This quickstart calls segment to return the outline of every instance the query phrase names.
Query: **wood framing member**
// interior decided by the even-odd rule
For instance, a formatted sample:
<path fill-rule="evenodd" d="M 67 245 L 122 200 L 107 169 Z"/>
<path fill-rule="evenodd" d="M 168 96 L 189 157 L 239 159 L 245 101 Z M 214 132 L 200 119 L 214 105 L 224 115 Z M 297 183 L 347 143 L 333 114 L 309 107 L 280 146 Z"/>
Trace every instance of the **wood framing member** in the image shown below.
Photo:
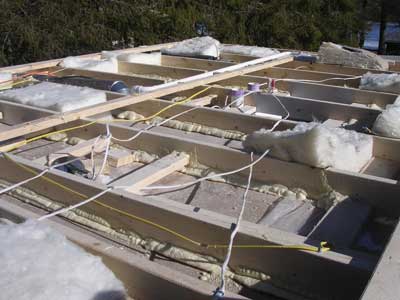
<path fill-rule="evenodd" d="M 258 70 L 267 68 L 285 62 L 291 61 L 293 57 L 287 57 L 245 67 L 239 70 L 227 71 L 222 73 L 218 73 L 210 77 L 177 84 L 173 86 L 165 88 L 144 94 L 123 97 L 100 104 L 48 117 L 25 123 L 12 127 L 8 130 L 0 132 L 0 141 L 5 141 L 13 138 L 47 129 L 47 128 L 93 115 L 99 114 L 131 104 L 150 99 L 160 97 L 179 91 L 190 89 L 200 85 L 204 85 L 225 79 L 241 75 Z"/>
<path fill-rule="evenodd" d="M 321 63 L 313 63 L 297 61 L 292 61 L 294 62 L 285 63 L 279 66 L 280 67 L 301 70 L 307 70 L 320 72 L 324 72 L 341 74 L 355 76 L 359 76 L 364 74 L 368 72 L 373 73 L 393 73 L 389 71 L 378 70 L 374 69 L 362 68 L 349 67 L 341 65 L 337 65 Z"/>
<path fill-rule="evenodd" d="M 358 298 L 370 276 L 369 266 L 365 266 L 365 260 L 333 252 L 318 253 L 277 249 L 238 249 L 233 250 L 230 266 L 235 269 L 243 266 L 263 272 L 269 275 L 279 287 L 279 283 L 286 289 L 313 298 L 320 298 L 327 295 L 339 298 Z M 114 190 L 98 200 L 123 211 L 158 223 L 204 244 L 217 244 L 226 243 L 229 239 L 230 229 L 234 219 L 202 209 L 198 209 L 160 197 L 144 197 L 121 191 Z M 106 220 L 112 228 L 130 230 L 138 233 L 143 237 L 151 237 L 194 252 L 211 255 L 220 259 L 225 256 L 225 250 L 197 246 L 144 223 L 124 216 L 114 210 L 111 210 L 92 202 L 81 208 L 90 213 L 98 215 Z M 294 234 L 286 233 L 270 228 L 266 229 L 251 223 L 243 222 L 234 244 L 268 245 L 273 244 L 302 244 L 306 238 Z M 105 186 L 56 170 L 48 172 L 48 177 L 78 192 L 89 196 L 100 192 Z M 43 184 L 43 180 L 30 181 L 26 186 L 44 196 L 68 205 L 83 199 L 53 185 Z M 1 158 L 0 164 L 3 171 L 0 177 L 12 182 L 20 181 L 31 174 L 23 172 L 7 159 Z M 27 160 L 12 156 L 16 161 L 36 170 L 41 170 L 39 166 Z"/>
<path fill-rule="evenodd" d="M 138 193 L 140 190 L 140 188 L 150 185 L 167 176 L 174 172 L 182 170 L 189 162 L 189 156 L 185 154 L 181 153 L 171 153 L 145 166 L 138 170 L 136 170 L 131 173 L 120 178 L 115 181 L 113 181 L 112 186 L 128 186 L 124 189 L 130 192 Z"/>
<path fill-rule="evenodd" d="M 19 73 L 46 68 L 53 67 L 59 64 L 64 58 L 55 59 L 44 61 L 25 64 L 19 65 L 0 68 L 0 72 L 6 72 Z M 171 47 L 177 43 L 173 42 L 169 43 L 160 44 L 145 46 L 141 46 L 133 48 L 129 48 L 120 50 L 114 50 L 122 53 L 140 53 L 152 51 L 157 51 L 163 48 Z M 94 59 L 100 59 L 102 53 L 92 53 L 90 54 L 82 55 L 77 57 L 83 58 Z"/>
<path fill-rule="evenodd" d="M 43 222 L 65 235 L 69 239 L 91 253 L 101 257 L 103 262 L 123 283 L 128 292 L 130 298 L 125 300 L 136 299 L 150 299 L 154 300 L 161 299 L 200 299 L 205 300 L 209 299 L 216 287 L 210 284 L 187 275 L 139 256 L 126 246 L 122 248 L 120 243 L 116 243 L 93 232 L 90 232 L 81 227 L 60 218 L 54 218 Z M 43 211 L 14 202 L 10 199 L 1 199 L 0 204 L 0 215 L 13 220 L 38 219 L 43 213 Z M 226 291 L 226 296 L 230 299 L 247 299 L 249 298 Z"/>
<path fill-rule="evenodd" d="M 125 62 L 121 61 L 118 64 L 118 73 L 124 73 L 128 74 L 130 73 L 143 75 L 143 76 L 155 74 L 161 77 L 176 79 L 180 79 L 200 74 L 205 72 L 205 70 L 200 70 L 192 69 L 177 67 L 166 67 L 162 66 L 145 64 Z"/>

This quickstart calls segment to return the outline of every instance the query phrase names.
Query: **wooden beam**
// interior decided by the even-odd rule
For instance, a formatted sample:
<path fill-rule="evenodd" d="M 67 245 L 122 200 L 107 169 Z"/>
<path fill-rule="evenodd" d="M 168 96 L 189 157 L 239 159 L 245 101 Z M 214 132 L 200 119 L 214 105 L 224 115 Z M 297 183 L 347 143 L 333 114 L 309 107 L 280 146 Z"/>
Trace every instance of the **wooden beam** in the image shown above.
<path fill-rule="evenodd" d="M 305 296 L 312 295 L 330 295 L 339 298 L 351 297 L 355 298 L 359 297 L 370 276 L 370 265 L 354 256 L 349 256 L 337 253 L 333 251 L 321 253 L 291 250 L 253 248 L 255 249 L 235 249 L 232 254 L 230 268 L 244 267 L 263 272 L 283 283 L 285 287 L 300 294 L 306 292 Z M 234 219 L 202 209 L 193 211 L 193 207 L 159 197 L 145 197 L 121 191 L 114 190 L 98 200 L 125 212 L 150 220 L 186 236 L 192 237 L 202 243 L 219 244 L 227 242 Z M 106 220 L 112 228 L 136 232 L 143 237 L 150 237 L 198 253 L 214 256 L 221 259 L 225 256 L 225 250 L 197 246 L 159 229 L 134 219 L 129 219 L 117 212 L 91 202 L 81 208 Z M 243 221 L 235 240 L 235 244 L 256 244 L 260 245 L 279 244 L 302 244 L 305 238 L 294 234 L 286 233 L 270 228 L 266 231 L 258 225 Z M 93 195 L 100 192 L 104 187 L 89 180 L 55 170 L 48 172 L 48 177 L 85 195 Z M 83 200 L 56 186 L 44 184 L 42 180 L 30 181 L 26 186 L 40 194 L 68 205 Z M 26 175 L 9 160 L 0 157 L 1 172 L 0 177 L 13 182 L 21 181 Z M 38 171 L 42 169 L 36 164 L 24 159 L 12 156 L 17 161 Z M 337 285 L 343 287 L 338 290 Z"/>
<path fill-rule="evenodd" d="M 139 254 L 134 250 L 130 249 L 129 244 L 121 248 L 121 241 L 114 242 L 108 236 L 104 237 L 96 232 L 86 230 L 80 226 L 59 218 L 54 218 L 43 221 L 49 226 L 53 228 L 90 253 L 97 256 L 101 257 L 102 261 L 115 275 L 122 282 L 130 297 L 125 300 L 138 299 L 167 300 L 170 299 L 186 299 L 209 300 L 216 287 L 209 283 L 205 282 L 179 271 L 152 261 L 143 255 Z M 0 215 L 3 217 L 22 220 L 29 219 L 37 219 L 44 213 L 41 210 L 25 205 L 19 203 L 14 199 L 1 199 L 0 204 Z M 226 291 L 225 297 L 234 300 L 243 300 L 249 298 Z"/>
<path fill-rule="evenodd" d="M 178 84 L 165 88 L 144 94 L 123 97 L 103 103 L 64 113 L 51 116 L 14 126 L 6 131 L 0 132 L 0 141 L 5 141 L 13 138 L 43 130 L 55 126 L 93 115 L 98 114 L 116 109 L 135 103 L 154 98 L 160 97 L 179 91 L 190 89 L 200 85 L 203 85 L 229 78 L 241 75 L 258 70 L 267 68 L 283 62 L 293 60 L 289 57 L 246 67 L 243 68 L 243 69 L 219 73 L 210 77 Z"/>
<path fill-rule="evenodd" d="M 182 170 L 189 162 L 189 155 L 182 153 L 171 153 L 145 166 L 138 170 L 136 170 L 129 174 L 117 180 L 112 183 L 113 186 L 130 186 L 124 189 L 130 192 L 136 193 L 140 193 L 140 189 L 146 186 L 148 186 L 169 175 L 174 172 Z"/>
<path fill-rule="evenodd" d="M 39 69 L 53 67 L 60 63 L 64 58 L 58 58 L 60 59 L 55 59 L 44 61 L 25 64 L 19 65 L 0 68 L 0 72 L 5 72 L 20 73 Z M 141 53 L 151 51 L 156 51 L 165 48 L 171 47 L 177 43 L 169 43 L 159 44 L 147 46 L 139 46 L 139 47 L 117 50 L 115 51 L 120 51 L 123 53 Z M 99 59 L 102 53 L 92 53 L 83 55 L 77 57 L 83 58 L 94 59 Z"/>
<path fill-rule="evenodd" d="M 129 164 L 133 162 L 133 156 L 131 152 L 125 150 L 113 148 L 109 150 L 108 161 L 108 162 L 111 166 L 116 168 Z"/>
<path fill-rule="evenodd" d="M 279 66 L 279 67 L 295 69 L 300 70 L 305 70 L 341 74 L 345 75 L 358 76 L 362 75 L 368 72 L 373 73 L 391 73 L 393 72 L 373 69 L 363 68 L 349 67 L 341 65 L 328 64 L 322 63 L 313 63 L 297 61 L 292 61 L 294 62 L 285 63 Z"/>
<path fill-rule="evenodd" d="M 128 74 L 130 73 L 144 75 L 156 75 L 165 78 L 180 79 L 200 74 L 206 72 L 203 70 L 199 70 L 186 68 L 176 67 L 170 67 L 155 65 L 143 64 L 137 63 L 123 62 L 119 62 L 118 73 L 124 73 Z"/>

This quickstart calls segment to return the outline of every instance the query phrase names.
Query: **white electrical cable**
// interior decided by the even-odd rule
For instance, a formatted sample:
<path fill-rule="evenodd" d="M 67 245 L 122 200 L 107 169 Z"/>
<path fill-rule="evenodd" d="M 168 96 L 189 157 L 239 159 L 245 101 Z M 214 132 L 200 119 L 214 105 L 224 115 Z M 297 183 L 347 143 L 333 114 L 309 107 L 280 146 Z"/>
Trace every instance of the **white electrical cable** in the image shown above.
<path fill-rule="evenodd" d="M 77 208 L 90 202 L 93 201 L 113 189 L 112 187 L 108 187 L 108 188 L 93 196 L 85 200 L 75 204 L 59 210 L 53 212 L 46 215 L 42 216 L 37 219 L 39 221 L 41 221 L 60 214 L 67 212 L 73 209 Z"/>
<path fill-rule="evenodd" d="M 108 159 L 112 136 L 110 130 L 108 122 L 106 125 L 107 136 L 106 134 L 106 143 L 105 152 L 101 167 L 99 171 L 96 176 L 93 169 L 93 175 L 92 180 L 96 180 L 97 177 L 102 174 L 107 162 L 107 158 Z M 92 150 L 92 156 L 93 154 L 93 148 Z M 94 159 L 92 159 L 92 162 L 94 162 Z M 94 167 L 94 164 L 93 165 Z"/>
<path fill-rule="evenodd" d="M 0 194 L 6 193 L 7 192 L 18 187 L 36 179 L 44 175 L 52 169 L 65 165 L 66 165 L 75 161 L 79 159 L 77 158 L 75 158 L 71 160 L 66 162 L 51 166 L 43 170 L 43 171 L 36 175 L 30 178 L 24 180 L 1 190 L 0 189 Z"/>
<path fill-rule="evenodd" d="M 248 193 L 251 185 L 251 181 L 253 172 L 253 165 L 251 165 L 249 169 L 249 174 L 247 184 L 245 191 L 243 195 L 243 199 L 241 209 L 237 219 L 236 224 L 233 230 L 232 230 L 226 256 L 221 268 L 221 284 L 219 288 L 219 289 L 224 295 L 225 291 L 225 275 L 230 259 L 232 251 L 234 240 L 239 230 L 240 224 L 243 217 L 244 212 L 246 204 L 247 196 Z M 253 151 L 252 153 L 251 151 L 250 156 L 251 164 L 253 161 Z"/>

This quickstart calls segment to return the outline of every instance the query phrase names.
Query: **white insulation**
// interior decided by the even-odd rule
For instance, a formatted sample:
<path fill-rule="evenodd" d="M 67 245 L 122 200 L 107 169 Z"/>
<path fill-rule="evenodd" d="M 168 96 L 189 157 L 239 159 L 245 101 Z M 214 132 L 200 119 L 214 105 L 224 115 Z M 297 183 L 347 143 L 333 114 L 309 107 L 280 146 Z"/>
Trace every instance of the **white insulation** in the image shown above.
<path fill-rule="evenodd" d="M 385 110 L 379 115 L 375 121 L 372 129 L 374 133 L 383 136 L 391 138 L 400 138 L 400 96 L 398 96 L 395 102 L 391 105 L 387 105 Z"/>
<path fill-rule="evenodd" d="M 396 73 L 390 74 L 381 73 L 383 74 L 373 74 L 369 72 L 362 76 L 360 83 L 360 89 L 370 90 L 375 91 L 391 93 L 400 94 L 400 74 Z"/>
<path fill-rule="evenodd" d="M 103 59 L 108 59 L 115 58 L 119 61 L 121 61 L 133 63 L 148 64 L 153 65 L 161 65 L 161 52 L 143 53 L 123 53 L 116 51 L 103 51 L 101 55 Z"/>
<path fill-rule="evenodd" d="M 243 144 L 248 151 L 255 151 L 261 153 L 270 148 L 271 150 L 269 154 L 273 157 L 286 161 L 290 161 L 302 163 L 314 167 L 323 168 L 332 167 L 344 170 L 353 171 L 357 172 L 371 159 L 372 155 L 373 141 L 371 136 L 340 128 L 331 128 L 319 123 L 301 123 L 291 130 L 272 132 L 262 129 L 247 136 Z"/>
<path fill-rule="evenodd" d="M 219 41 L 208 36 L 203 37 L 197 37 L 192 39 L 188 39 L 180 42 L 170 48 L 165 48 L 161 50 L 163 54 L 175 55 L 190 56 L 207 56 L 217 58 L 219 57 L 220 50 L 219 49 L 220 45 Z"/>
<path fill-rule="evenodd" d="M 46 82 L 41 83 L 22 88 L 12 89 L 0 92 L 0 99 L 50 110 L 61 112 L 64 112 L 105 102 L 107 101 L 106 94 L 104 91 L 97 90 L 85 87 L 82 87 Z"/>
<path fill-rule="evenodd" d="M 110 58 L 106 60 L 98 60 L 84 59 L 77 57 L 68 57 L 64 59 L 63 59 L 61 63 L 60 64 L 61 67 L 66 68 L 70 68 L 83 69 L 87 70 L 103 72 L 112 73 L 117 73 L 118 71 L 118 63 L 117 59 L 113 58 Z"/>
<path fill-rule="evenodd" d="M 63 300 L 87 300 L 91 299 L 102 300 L 124 300 L 125 293 L 123 285 L 107 267 L 102 263 L 101 258 L 91 255 L 68 240 L 61 234 L 50 227 L 36 221 L 30 220 L 21 224 L 0 225 L 0 300 L 48 300 L 52 299 Z"/>
<path fill-rule="evenodd" d="M 222 44 L 220 47 L 220 51 L 223 53 L 231 53 L 235 54 L 252 56 L 259 57 L 264 57 L 280 53 L 278 50 L 273 49 L 264 47 L 250 46 L 234 45 Z"/>
<path fill-rule="evenodd" d="M 0 83 L 4 83 L 4 82 L 12 80 L 12 74 L 7 72 L 0 72 Z"/>

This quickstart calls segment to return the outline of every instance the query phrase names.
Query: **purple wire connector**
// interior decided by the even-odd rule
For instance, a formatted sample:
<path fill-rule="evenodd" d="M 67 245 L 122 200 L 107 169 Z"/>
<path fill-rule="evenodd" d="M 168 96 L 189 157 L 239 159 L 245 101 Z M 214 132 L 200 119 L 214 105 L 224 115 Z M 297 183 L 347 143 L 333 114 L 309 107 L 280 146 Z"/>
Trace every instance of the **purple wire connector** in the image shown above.
<path fill-rule="evenodd" d="M 248 91 L 256 92 L 260 91 L 260 85 L 259 83 L 249 82 L 248 85 L 247 90 L 248 88 Z"/>

